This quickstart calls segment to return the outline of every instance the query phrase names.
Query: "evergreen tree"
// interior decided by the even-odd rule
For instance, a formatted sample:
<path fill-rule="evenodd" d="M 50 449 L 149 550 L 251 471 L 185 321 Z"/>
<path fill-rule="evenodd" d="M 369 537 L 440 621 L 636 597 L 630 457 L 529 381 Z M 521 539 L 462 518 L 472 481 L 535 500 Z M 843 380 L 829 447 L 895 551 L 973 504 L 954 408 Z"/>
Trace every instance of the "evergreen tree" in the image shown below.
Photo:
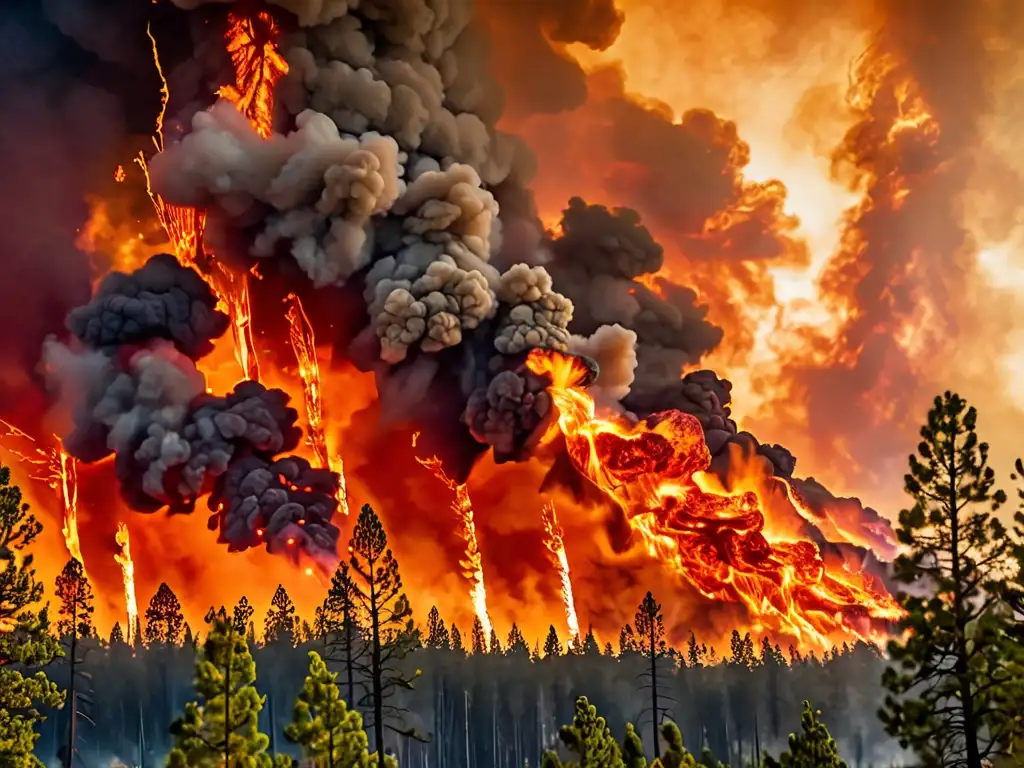
<path fill-rule="evenodd" d="M 557 632 L 554 625 L 549 625 L 549 631 L 546 637 L 543 648 L 544 658 L 555 657 L 563 655 L 563 649 Z"/>
<path fill-rule="evenodd" d="M 231 620 L 236 632 L 244 635 L 251 620 L 254 613 L 254 609 L 250 604 L 246 596 L 244 594 L 233 608 Z"/>
<path fill-rule="evenodd" d="M 478 615 L 474 620 L 472 627 L 471 638 L 471 650 L 474 655 L 484 655 L 487 651 L 486 640 L 482 623 Z"/>
<path fill-rule="evenodd" d="M 650 662 L 643 676 L 647 678 L 645 685 L 650 687 L 651 699 L 653 753 L 658 754 L 658 727 L 663 711 L 658 690 L 658 661 L 666 655 L 667 647 L 665 640 L 665 631 L 661 606 L 654 598 L 652 592 L 648 591 L 644 599 L 639 605 L 634 618 L 634 625 L 636 629 L 636 650 Z"/>
<path fill-rule="evenodd" d="M 1014 542 L 993 512 L 1005 501 L 1005 494 L 995 488 L 995 473 L 988 465 L 988 444 L 979 441 L 976 429 L 977 412 L 958 396 L 948 392 L 934 400 L 916 455 L 910 456 L 905 488 L 915 505 L 899 514 L 898 540 L 909 550 L 896 559 L 895 578 L 910 588 L 900 599 L 906 613 L 900 627 L 908 631 L 905 641 L 894 640 L 888 645 L 893 664 L 883 675 L 883 685 L 890 691 L 880 715 L 888 732 L 917 753 L 924 763 L 981 768 L 983 761 L 1001 753 L 1010 736 L 1003 731 L 1007 724 L 996 705 L 1002 680 L 995 673 L 1003 667 L 1012 617 L 1000 599 Z"/>
<path fill-rule="evenodd" d="M 764 759 L 765 768 L 846 768 L 846 763 L 840 759 L 837 747 L 826 726 L 817 719 L 820 713 L 813 710 L 809 702 L 804 701 L 801 718 L 802 733 L 798 734 L 791 734 L 788 741 L 789 745 L 788 751 L 783 752 L 778 761 L 766 755 Z"/>
<path fill-rule="evenodd" d="M 417 674 L 408 677 L 401 668 L 401 662 L 419 642 L 408 599 L 404 593 L 398 562 L 387 545 L 387 537 L 380 520 L 369 505 L 363 505 L 350 541 L 350 567 L 361 581 L 354 585 L 354 597 L 369 626 L 369 658 L 361 660 L 360 668 L 369 681 L 371 689 L 366 703 L 372 706 L 375 750 L 385 754 L 384 733 L 385 728 L 401 735 L 416 736 L 414 730 L 397 726 L 392 721 L 401 719 L 405 712 L 389 702 L 397 689 L 410 689 Z"/>
<path fill-rule="evenodd" d="M 595 656 L 600 655 L 601 650 L 592 626 L 590 626 L 584 639 L 581 648 L 582 653 L 586 655 Z"/>
<path fill-rule="evenodd" d="M 43 528 L 23 501 L 20 489 L 10 483 L 10 469 L 0 465 L 0 566 L 4 567 L 0 573 L 0 765 L 42 767 L 43 763 L 33 754 L 38 736 L 34 727 L 45 719 L 40 708 L 61 708 L 65 695 L 40 671 L 28 675 L 27 671 L 48 664 L 62 653 L 57 641 L 50 633 L 46 606 L 38 607 L 43 595 L 43 584 L 36 579 L 32 555 L 27 551 Z"/>
<path fill-rule="evenodd" d="M 162 582 L 147 608 L 145 613 L 146 623 L 146 638 L 148 643 L 167 646 L 180 646 L 185 621 L 178 598 L 166 582 Z"/>
<path fill-rule="evenodd" d="M 357 589 L 348 563 L 341 563 L 333 574 L 331 585 L 322 607 L 322 621 L 324 625 L 324 658 L 329 662 L 340 665 L 344 671 L 345 699 L 354 707 L 363 697 L 363 687 L 357 688 L 357 673 L 368 652 L 368 646 L 364 639 L 364 632 L 358 618 Z"/>
<path fill-rule="evenodd" d="M 525 638 L 515 622 L 513 623 L 508 636 L 506 645 L 509 653 L 529 656 L 529 648 L 526 642 Z"/>
<path fill-rule="evenodd" d="M 112 646 L 125 643 L 123 632 L 119 622 L 115 622 L 109 637 L 109 645 Z"/>
<path fill-rule="evenodd" d="M 647 768 L 647 762 L 641 738 L 632 723 L 627 723 L 625 735 L 623 739 L 622 750 L 622 757 L 625 768 Z"/>
<path fill-rule="evenodd" d="M 603 655 L 607 657 L 614 657 L 615 653 L 614 654 L 614 649 L 611 642 L 606 642 L 604 649 Z"/>
<path fill-rule="evenodd" d="M 636 652 L 636 639 L 631 625 L 627 623 L 621 628 L 619 638 L 619 650 L 620 654 L 632 652 Z"/>
<path fill-rule="evenodd" d="M 274 594 L 264 622 L 264 644 L 270 644 L 279 641 L 294 644 L 299 627 L 294 603 L 283 586 L 279 584 Z"/>
<path fill-rule="evenodd" d="M 576 701 L 575 713 L 572 725 L 560 727 L 559 738 L 568 750 L 579 758 L 573 762 L 563 763 L 555 752 L 549 751 L 543 754 L 542 768 L 620 768 L 624 765 L 620 749 L 604 718 L 598 715 L 595 707 L 589 703 L 586 697 L 579 697 Z"/>
<path fill-rule="evenodd" d="M 63 764 L 68 768 L 74 765 L 77 752 L 78 718 L 84 714 L 80 706 L 89 702 L 88 693 L 81 692 L 79 684 L 82 673 L 80 667 L 85 660 L 80 641 L 93 637 L 95 632 L 92 621 L 94 595 L 82 564 L 72 557 L 67 562 L 55 581 L 55 595 L 59 602 L 58 634 L 65 645 L 69 668 L 69 680 L 66 699 L 70 705 L 66 737 L 63 747 Z M 86 677 L 80 681 L 87 687 L 89 681 Z"/>
<path fill-rule="evenodd" d="M 285 735 L 292 742 L 301 745 L 305 756 L 316 761 L 318 768 L 351 768 L 377 765 L 377 754 L 368 754 L 368 743 L 360 714 L 349 708 L 341 697 L 336 674 L 330 672 L 322 658 L 314 650 L 309 655 L 309 671 L 295 705 L 292 722 L 285 728 Z M 385 758 L 384 765 L 398 766 L 394 761 Z"/>
<path fill-rule="evenodd" d="M 464 653 L 465 649 L 464 648 L 461 632 L 455 624 L 452 624 L 451 629 L 451 650 L 461 653 Z"/>
<path fill-rule="evenodd" d="M 428 614 L 427 633 L 427 646 L 436 649 L 448 649 L 450 646 L 450 636 L 443 620 L 440 616 L 437 606 L 433 606 Z"/>
<path fill-rule="evenodd" d="M 213 768 L 224 767 L 269 768 L 274 765 L 291 766 L 291 759 L 283 758 L 275 761 L 266 752 L 270 739 L 258 731 L 258 716 L 266 700 L 257 693 L 254 684 L 256 677 L 255 665 L 246 640 L 224 616 L 219 613 L 213 617 L 196 665 L 195 690 L 200 700 L 186 703 L 184 715 L 170 726 L 174 744 L 167 761 L 170 768 Z"/>
<path fill-rule="evenodd" d="M 492 627 L 489 639 L 488 648 L 489 653 L 493 655 L 503 655 L 503 649 L 501 645 L 500 640 L 495 629 Z"/>

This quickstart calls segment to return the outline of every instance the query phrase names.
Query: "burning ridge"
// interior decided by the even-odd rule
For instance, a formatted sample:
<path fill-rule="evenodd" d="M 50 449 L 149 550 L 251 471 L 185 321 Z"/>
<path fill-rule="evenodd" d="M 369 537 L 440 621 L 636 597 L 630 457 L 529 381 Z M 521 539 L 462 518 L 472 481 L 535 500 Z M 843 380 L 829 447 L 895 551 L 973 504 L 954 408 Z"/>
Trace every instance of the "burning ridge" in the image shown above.
<path fill-rule="evenodd" d="M 312 469 L 303 458 L 276 456 L 297 447 L 300 437 L 295 409 L 289 407 L 286 393 L 244 380 L 225 396 L 208 395 L 205 377 L 195 364 L 228 328 L 228 317 L 216 308 L 217 299 L 195 269 L 183 267 L 174 257 L 161 253 L 133 274 L 111 273 L 101 282 L 91 302 L 70 312 L 66 324 L 74 339 L 74 348 L 50 338 L 43 352 L 47 372 L 73 413 L 74 428 L 63 440 L 68 453 L 85 462 L 98 462 L 113 454 L 122 494 L 132 508 L 146 513 L 167 507 L 173 512 L 191 512 L 198 498 L 211 492 L 212 526 L 233 551 L 265 543 L 270 550 L 334 551 L 339 530 L 329 521 L 336 508 L 337 477 L 328 471 Z"/>

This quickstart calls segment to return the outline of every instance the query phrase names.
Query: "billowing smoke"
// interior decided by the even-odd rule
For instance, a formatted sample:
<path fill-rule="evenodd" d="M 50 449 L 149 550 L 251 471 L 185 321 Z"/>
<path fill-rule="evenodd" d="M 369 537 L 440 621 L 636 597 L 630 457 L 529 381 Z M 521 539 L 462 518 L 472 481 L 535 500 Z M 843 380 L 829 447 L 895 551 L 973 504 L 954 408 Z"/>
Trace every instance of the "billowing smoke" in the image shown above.
<path fill-rule="evenodd" d="M 123 496 L 135 510 L 191 512 L 200 496 L 212 492 L 213 525 L 232 551 L 265 544 L 272 551 L 320 553 L 334 551 L 338 532 L 330 519 L 337 507 L 338 478 L 329 471 L 312 469 L 301 459 L 275 457 L 298 446 L 297 415 L 284 392 L 248 380 L 224 397 L 207 394 L 206 380 L 195 364 L 228 329 L 228 317 L 216 308 L 217 301 L 210 287 L 194 269 L 183 267 L 173 256 L 156 255 L 134 274 L 110 273 L 100 284 L 91 302 L 70 312 L 66 325 L 76 343 L 74 350 L 53 338 L 46 343 L 44 358 L 49 377 L 73 413 L 74 429 L 63 438 L 66 450 L 81 461 L 97 462 L 113 454 Z"/>

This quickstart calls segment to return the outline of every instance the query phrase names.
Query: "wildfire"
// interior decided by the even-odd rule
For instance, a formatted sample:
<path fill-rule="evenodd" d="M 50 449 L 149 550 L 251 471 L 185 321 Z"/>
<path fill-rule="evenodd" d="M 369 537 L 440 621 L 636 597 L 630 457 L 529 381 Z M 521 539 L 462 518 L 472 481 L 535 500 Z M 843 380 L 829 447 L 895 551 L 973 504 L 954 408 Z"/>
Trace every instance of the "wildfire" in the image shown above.
<path fill-rule="evenodd" d="M 340 455 L 329 456 L 324 418 L 321 380 L 314 331 L 300 300 L 295 294 L 289 294 L 286 298 L 287 307 L 286 318 L 289 324 L 289 339 L 298 364 L 300 377 L 303 383 L 304 401 L 308 421 L 307 441 L 313 451 L 318 466 L 330 469 L 338 474 L 340 479 L 338 501 L 344 515 L 349 515 L 349 509 L 343 462 Z"/>
<path fill-rule="evenodd" d="M 114 178 L 117 183 L 121 183 L 125 181 L 126 177 L 126 173 L 122 164 L 118 164 L 115 170 L 114 174 Z"/>
<path fill-rule="evenodd" d="M 544 504 L 542 514 L 542 520 L 545 531 L 545 545 L 551 554 L 559 571 L 560 581 L 560 593 L 565 609 L 570 645 L 574 647 L 579 643 L 580 631 L 573 593 L 569 566 L 563 538 L 563 532 L 558 523 L 554 502 L 549 501 Z"/>
<path fill-rule="evenodd" d="M 434 456 L 426 459 L 417 457 L 417 461 L 432 472 L 436 477 L 455 493 L 455 499 L 450 506 L 462 523 L 462 535 L 466 544 L 465 559 L 460 561 L 465 577 L 471 581 L 470 595 L 474 611 L 482 626 L 486 637 L 490 635 L 492 627 L 487 606 L 487 597 L 481 555 L 479 551 L 472 504 L 466 484 L 459 484 L 447 476 L 438 457 Z"/>
<path fill-rule="evenodd" d="M 260 367 L 252 330 L 252 324 L 248 274 L 244 272 L 237 276 L 229 272 L 221 263 L 217 261 L 219 279 L 213 280 L 217 285 L 215 291 L 220 300 L 221 309 L 227 312 L 231 321 L 232 336 L 235 359 L 244 377 L 253 381 L 260 381 Z"/>
<path fill-rule="evenodd" d="M 235 84 L 221 87 L 218 91 L 218 95 L 233 104 L 247 119 L 260 136 L 267 138 L 272 132 L 273 110 L 273 89 L 278 80 L 289 71 L 288 63 L 277 49 L 276 43 L 280 30 L 271 14 L 261 10 L 255 17 L 243 16 L 232 13 L 228 16 L 229 27 L 225 36 L 228 50 L 235 69 Z"/>
<path fill-rule="evenodd" d="M 126 640 L 129 645 L 135 647 L 138 624 L 138 610 L 136 598 L 134 566 L 130 550 L 130 537 L 127 525 L 119 521 L 115 540 L 120 549 L 120 553 L 115 553 L 114 558 L 121 568 L 124 586 L 127 620 Z"/>
<path fill-rule="evenodd" d="M 557 428 L 565 437 L 566 449 L 574 466 L 618 505 L 652 557 L 659 559 L 709 599 L 745 604 L 757 630 L 774 631 L 797 639 L 802 644 L 828 648 L 841 638 L 855 637 L 874 642 L 879 636 L 872 624 L 900 619 L 901 610 L 895 601 L 865 575 L 837 572 L 825 565 L 815 544 L 809 541 L 769 541 L 765 534 L 765 520 L 757 494 L 747 491 L 724 496 L 704 490 L 714 485 L 703 476 L 711 461 L 699 421 L 679 411 L 661 412 L 631 426 L 617 417 L 597 418 L 593 399 L 579 386 L 586 372 L 579 359 L 547 351 L 533 350 L 527 364 L 534 373 L 552 378 L 552 397 L 558 412 Z"/>

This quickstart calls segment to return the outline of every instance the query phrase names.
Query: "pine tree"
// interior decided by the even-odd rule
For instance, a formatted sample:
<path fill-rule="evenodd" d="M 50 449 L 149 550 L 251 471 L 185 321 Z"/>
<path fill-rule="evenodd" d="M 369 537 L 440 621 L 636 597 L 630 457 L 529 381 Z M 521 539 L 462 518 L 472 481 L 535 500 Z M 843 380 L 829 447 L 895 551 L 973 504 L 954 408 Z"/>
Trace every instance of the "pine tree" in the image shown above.
<path fill-rule="evenodd" d="M 373 707 L 374 748 L 381 754 L 385 753 L 384 728 L 402 735 L 417 737 L 414 730 L 399 727 L 388 721 L 401 720 L 405 712 L 388 702 L 397 689 L 410 689 L 419 671 L 410 677 L 401 670 L 401 662 L 419 642 L 408 599 L 404 593 L 398 562 L 387 545 L 387 536 L 378 517 L 369 505 L 363 505 L 350 541 L 350 567 L 361 581 L 353 586 L 355 599 L 369 626 L 369 658 L 361 660 L 360 669 L 369 681 L 371 689 L 365 703 Z"/>
<path fill-rule="evenodd" d="M 86 660 L 82 651 L 81 641 L 92 637 L 95 633 L 92 621 L 94 594 L 82 565 L 78 560 L 70 558 L 55 581 L 55 595 L 60 603 L 57 630 L 62 643 L 66 645 L 66 655 L 69 665 L 69 682 L 67 692 L 67 700 L 70 705 L 66 738 L 63 747 L 63 764 L 69 768 L 74 765 L 77 746 L 78 721 L 83 712 L 80 706 L 89 702 L 88 694 L 80 692 L 79 683 L 82 676 L 80 666 Z M 86 687 L 90 681 L 86 676 L 81 681 Z"/>
<path fill-rule="evenodd" d="M 377 754 L 368 754 L 368 743 L 360 714 L 349 708 L 341 697 L 336 674 L 330 672 L 322 658 L 312 650 L 309 655 L 309 671 L 295 705 L 292 722 L 286 727 L 285 734 L 289 741 L 301 745 L 305 756 L 316 761 L 318 768 L 352 768 L 377 764 Z M 397 767 L 397 763 L 385 756 L 384 765 Z"/>
<path fill-rule="evenodd" d="M 632 626 L 627 623 L 621 628 L 619 638 L 619 650 L 620 654 L 636 652 L 637 648 L 637 641 Z"/>
<path fill-rule="evenodd" d="M 359 618 L 359 607 L 357 603 L 357 588 L 352 576 L 352 571 L 347 563 L 341 563 L 333 575 L 330 589 L 321 608 L 322 620 L 324 627 L 324 658 L 332 663 L 341 665 L 344 671 L 344 696 L 353 708 L 363 697 L 363 687 L 357 688 L 357 673 L 369 650 Z"/>
<path fill-rule="evenodd" d="M 451 650 L 461 653 L 464 653 L 465 649 L 464 648 L 461 632 L 455 624 L 452 624 L 451 629 Z"/>
<path fill-rule="evenodd" d="M 255 665 L 247 641 L 223 615 L 214 615 L 196 666 L 195 689 L 200 701 L 186 703 L 184 715 L 170 726 L 174 744 L 167 763 L 171 768 L 210 768 L 243 766 L 255 768 L 269 768 L 275 765 L 291 765 L 290 759 L 275 761 L 266 753 L 270 738 L 258 731 L 258 716 L 265 702 L 253 685 L 256 678 Z"/>
<path fill-rule="evenodd" d="M 506 645 L 509 653 L 513 655 L 518 654 L 529 657 L 529 648 L 522 633 L 514 621 L 508 636 Z"/>
<path fill-rule="evenodd" d="M 246 596 L 243 595 L 233 608 L 231 620 L 236 632 L 240 634 L 245 634 L 250 621 L 254 613 L 254 609 L 250 604 Z"/>
<path fill-rule="evenodd" d="M 500 640 L 495 629 L 492 627 L 489 639 L 488 648 L 488 652 L 493 655 L 503 655 L 503 649 L 501 645 Z"/>
<path fill-rule="evenodd" d="M 180 646 L 185 621 L 178 598 L 166 582 L 162 582 L 149 604 L 145 613 L 146 621 L 146 638 L 148 643 L 169 646 Z"/>
<path fill-rule="evenodd" d="M 487 650 L 486 643 L 486 639 L 484 634 L 483 625 L 478 615 L 474 620 L 472 627 L 471 638 L 471 651 L 473 655 L 481 655 L 486 654 Z"/>
<path fill-rule="evenodd" d="M 589 703 L 586 697 L 581 697 L 576 700 L 575 711 L 572 725 L 560 727 L 559 738 L 568 750 L 579 758 L 573 762 L 563 763 L 555 752 L 549 751 L 543 754 L 542 768 L 620 768 L 624 765 L 620 749 L 604 718 L 599 716 L 595 707 Z"/>
<path fill-rule="evenodd" d="M 581 651 L 584 655 L 597 656 L 601 654 L 601 649 L 592 626 L 590 626 L 581 646 Z"/>
<path fill-rule="evenodd" d="M 995 473 L 988 465 L 988 444 L 979 441 L 976 429 L 977 412 L 958 396 L 948 392 L 934 400 L 916 455 L 910 456 L 905 488 L 915 505 L 899 514 L 898 540 L 909 550 L 896 559 L 895 579 L 910 587 L 900 599 L 906 613 L 900 628 L 909 631 L 905 641 L 890 641 L 889 652 L 894 664 L 884 672 L 883 685 L 890 691 L 880 714 L 887 731 L 928 764 L 960 764 L 968 768 L 981 768 L 983 761 L 1000 753 L 1008 738 L 1005 721 L 995 705 L 1000 679 L 992 674 L 1002 668 L 1012 617 L 1000 599 L 1005 581 L 1005 567 L 1016 545 L 993 511 L 1005 501 L 1005 494 L 995 488 Z M 920 597 L 924 588 L 932 595 Z"/>
<path fill-rule="evenodd" d="M 765 768 L 846 768 L 846 763 L 839 758 L 838 749 L 826 726 L 817 719 L 820 713 L 812 709 L 809 702 L 804 701 L 801 717 L 802 732 L 798 734 L 791 734 L 788 741 L 789 745 L 788 751 L 783 752 L 778 761 L 766 755 L 764 759 Z"/>
<path fill-rule="evenodd" d="M 563 655 L 563 649 L 557 632 L 554 625 L 549 625 L 549 631 L 546 637 L 543 648 L 544 658 L 555 657 Z"/>
<path fill-rule="evenodd" d="M 428 614 L 427 631 L 427 646 L 436 649 L 448 649 L 450 646 L 450 638 L 449 633 L 442 618 L 436 606 L 433 606 Z"/>
<path fill-rule="evenodd" d="M 264 622 L 264 644 L 270 644 L 279 641 L 294 644 L 298 628 L 295 605 L 283 586 L 279 584 L 274 594 Z"/>
<path fill-rule="evenodd" d="M 622 750 L 622 755 L 625 768 L 646 768 L 647 762 L 643 747 L 642 741 L 633 724 L 627 722 L 625 735 L 623 739 Z"/>
<path fill-rule="evenodd" d="M 123 631 L 119 622 L 115 622 L 110 634 L 108 642 L 110 646 L 113 646 L 125 643 Z"/>
<path fill-rule="evenodd" d="M 643 676 L 647 678 L 646 685 L 650 687 L 651 697 L 653 752 L 657 755 L 658 747 L 658 726 L 663 712 L 658 691 L 658 661 L 666 655 L 665 630 L 661 606 L 654 598 L 652 592 L 648 591 L 644 599 L 639 605 L 634 618 L 634 625 L 636 629 L 636 650 L 649 661 L 649 666 Z"/>
<path fill-rule="evenodd" d="M 36 579 L 32 556 L 28 550 L 43 528 L 23 501 L 20 489 L 10 483 L 10 469 L 0 465 L 0 566 L 4 566 L 0 574 L 0 765 L 35 767 L 42 768 L 43 764 L 33 753 L 38 736 L 34 727 L 45 719 L 39 708 L 60 708 L 64 701 L 64 693 L 41 672 L 28 675 L 17 669 L 36 668 L 47 664 L 62 654 L 57 639 L 50 634 L 47 607 L 37 608 L 43 596 L 43 584 Z"/>

